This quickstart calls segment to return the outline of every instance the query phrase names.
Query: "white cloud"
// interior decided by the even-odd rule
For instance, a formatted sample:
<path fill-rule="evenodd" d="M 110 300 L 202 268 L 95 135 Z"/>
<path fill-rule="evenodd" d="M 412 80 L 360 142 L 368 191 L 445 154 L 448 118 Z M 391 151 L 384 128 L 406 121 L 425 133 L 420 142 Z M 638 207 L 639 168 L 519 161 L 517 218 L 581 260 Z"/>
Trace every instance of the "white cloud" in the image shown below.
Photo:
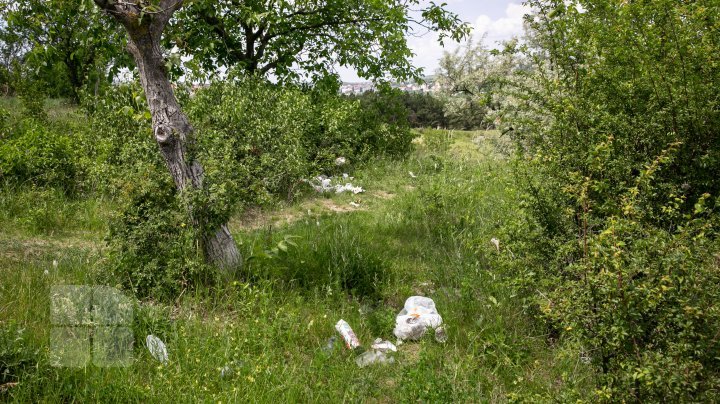
<path fill-rule="evenodd" d="M 477 19 L 474 26 L 474 33 L 477 39 L 485 35 L 485 45 L 492 46 L 501 41 L 508 40 L 514 37 L 522 35 L 523 31 L 523 16 L 530 12 L 530 8 L 524 5 L 509 3 L 505 11 L 505 16 L 494 20 L 486 15 L 480 15 Z"/>
<path fill-rule="evenodd" d="M 531 11 L 529 7 L 515 3 L 509 3 L 505 8 L 503 15 L 498 18 L 494 19 L 485 14 L 476 18 L 473 26 L 473 36 L 478 42 L 485 35 L 484 44 L 489 47 L 495 46 L 498 42 L 507 40 L 523 34 L 523 16 Z M 432 32 L 420 37 L 408 36 L 408 45 L 415 55 L 413 59 L 413 65 L 424 68 L 425 74 L 434 74 L 439 65 L 439 61 L 445 51 L 451 52 L 460 45 L 447 38 L 444 48 L 438 42 L 438 35 Z M 351 69 L 338 69 L 344 81 L 354 81 L 358 78 Z M 445 0 L 449 3 L 461 3 L 466 0 Z"/>
<path fill-rule="evenodd" d="M 523 34 L 523 16 L 530 12 L 530 8 L 521 4 L 511 3 L 506 6 L 504 15 L 494 20 L 487 15 L 480 15 L 473 25 L 473 36 L 478 42 L 485 35 L 484 42 L 486 46 L 493 47 L 499 42 L 504 41 Z M 408 37 L 408 44 L 416 55 L 413 59 L 413 63 L 417 66 L 424 67 L 426 74 L 434 74 L 440 59 L 445 51 L 451 52 L 460 45 L 448 39 L 443 48 L 437 41 L 438 35 L 432 32 L 420 38 Z"/>

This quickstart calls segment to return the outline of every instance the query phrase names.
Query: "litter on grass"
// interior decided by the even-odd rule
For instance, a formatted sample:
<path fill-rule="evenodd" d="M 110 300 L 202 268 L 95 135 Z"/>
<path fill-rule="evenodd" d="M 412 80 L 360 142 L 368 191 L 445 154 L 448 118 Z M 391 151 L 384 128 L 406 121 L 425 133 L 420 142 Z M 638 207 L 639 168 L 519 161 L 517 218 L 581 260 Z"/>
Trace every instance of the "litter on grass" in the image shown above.
<path fill-rule="evenodd" d="M 228 363 L 222 368 L 220 369 L 220 373 L 222 378 L 226 378 L 234 376 L 237 370 L 244 366 L 244 362 L 240 360 L 235 360 Z"/>
<path fill-rule="evenodd" d="M 333 335 L 328 340 L 325 346 L 323 349 L 324 352 L 329 353 L 333 351 L 335 346 L 335 343 L 337 339 L 337 337 Z"/>
<path fill-rule="evenodd" d="M 490 241 L 495 247 L 498 252 L 500 251 L 500 241 L 496 238 L 492 238 Z"/>
<path fill-rule="evenodd" d="M 371 346 L 372 349 L 385 353 L 392 352 L 397 352 L 397 347 L 392 343 L 388 341 L 385 341 L 380 338 L 377 338 Z"/>
<path fill-rule="evenodd" d="M 378 363 L 381 364 L 391 364 L 395 362 L 395 359 L 384 352 L 377 350 L 369 350 L 359 355 L 356 359 L 356 364 L 361 368 L 369 365 Z"/>
<path fill-rule="evenodd" d="M 351 192 L 354 194 L 358 194 L 364 192 L 363 187 L 356 186 L 349 182 L 342 184 L 333 184 L 333 177 L 329 177 L 322 175 L 309 180 L 304 181 L 311 185 L 316 192 L 321 193 L 336 193 Z M 348 180 L 353 179 L 345 174 L 343 179 Z"/>
<path fill-rule="evenodd" d="M 354 332 L 350 326 L 347 322 L 341 319 L 336 323 L 335 328 L 345 341 L 347 347 L 352 350 L 359 348 L 360 344 L 359 340 Z"/>
<path fill-rule="evenodd" d="M 146 344 L 149 351 L 154 358 L 164 364 L 168 363 L 168 356 L 167 349 L 163 341 L 157 337 L 151 334 L 146 337 Z"/>
<path fill-rule="evenodd" d="M 442 324 L 442 318 L 437 311 L 434 301 L 429 298 L 421 296 L 412 296 L 406 300 L 404 307 L 396 317 L 396 325 L 393 332 L 399 341 L 410 340 L 419 340 L 426 333 L 427 329 L 433 329 L 437 330 Z M 447 338 L 443 329 L 440 334 L 445 339 Z M 436 330 L 436 340 L 438 334 Z"/>
<path fill-rule="evenodd" d="M 447 334 L 444 328 L 442 326 L 435 329 L 435 338 L 437 342 L 441 343 L 445 343 L 447 340 Z"/>

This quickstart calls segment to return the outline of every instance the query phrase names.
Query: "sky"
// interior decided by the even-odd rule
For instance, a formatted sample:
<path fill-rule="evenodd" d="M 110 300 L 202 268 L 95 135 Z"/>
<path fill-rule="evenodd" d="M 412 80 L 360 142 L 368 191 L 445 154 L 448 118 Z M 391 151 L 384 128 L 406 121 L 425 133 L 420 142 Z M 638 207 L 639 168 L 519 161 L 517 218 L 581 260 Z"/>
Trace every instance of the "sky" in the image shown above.
<path fill-rule="evenodd" d="M 522 5 L 522 0 L 444 0 L 447 9 L 455 13 L 463 20 L 471 24 L 474 38 L 479 41 L 485 33 L 485 44 L 490 48 L 499 41 L 507 40 L 522 33 L 522 18 L 528 9 Z M 438 66 L 438 62 L 445 51 L 453 51 L 459 44 L 447 39 L 444 48 L 437 42 L 437 34 L 429 33 L 421 37 L 408 36 L 408 45 L 416 56 L 413 59 L 414 66 L 423 67 L 425 75 L 433 75 Z M 358 78 L 354 70 L 340 67 L 338 71 L 343 81 L 347 82 L 364 81 Z"/>

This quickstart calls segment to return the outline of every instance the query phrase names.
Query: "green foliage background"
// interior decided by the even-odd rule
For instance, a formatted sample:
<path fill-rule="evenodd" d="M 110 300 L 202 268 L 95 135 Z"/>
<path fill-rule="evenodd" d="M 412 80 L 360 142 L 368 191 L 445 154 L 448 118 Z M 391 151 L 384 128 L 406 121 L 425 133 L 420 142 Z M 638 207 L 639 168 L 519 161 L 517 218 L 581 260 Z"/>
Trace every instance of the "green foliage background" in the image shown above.
<path fill-rule="evenodd" d="M 715 305 L 718 295 L 718 195 L 720 184 L 717 180 L 719 141 L 718 87 L 720 83 L 718 5 L 711 1 L 682 2 L 550 1 L 529 1 L 536 11 L 525 18 L 531 34 L 516 56 L 533 68 L 514 71 L 502 119 L 519 146 L 518 178 L 526 191 L 525 203 L 540 231 L 530 248 L 541 267 L 517 280 L 530 296 L 534 296 L 538 310 L 554 333 L 583 347 L 603 377 L 596 393 L 603 400 L 664 401 L 701 401 L 717 399 L 720 363 L 717 334 L 720 313 Z"/>

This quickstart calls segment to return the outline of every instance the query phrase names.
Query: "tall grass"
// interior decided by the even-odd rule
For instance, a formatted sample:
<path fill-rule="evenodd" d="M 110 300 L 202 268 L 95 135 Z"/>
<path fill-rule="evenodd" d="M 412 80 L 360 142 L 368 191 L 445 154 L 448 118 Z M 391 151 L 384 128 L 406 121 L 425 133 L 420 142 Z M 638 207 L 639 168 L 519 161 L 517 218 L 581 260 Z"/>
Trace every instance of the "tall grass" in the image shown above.
<path fill-rule="evenodd" d="M 131 368 L 52 368 L 48 362 L 48 286 L 56 283 L 91 283 L 102 262 L 102 255 L 75 248 L 0 264 L 0 327 L 6 337 L 25 329 L 22 339 L 4 338 L 11 343 L 0 360 L 9 371 L 6 381 L 19 382 L 0 397 L 17 401 L 323 401 L 415 401 L 434 402 L 565 401 L 578 398 L 592 386 L 593 371 L 582 362 L 578 350 L 552 345 L 544 328 L 531 322 L 527 306 L 510 280 L 521 259 L 505 247 L 508 238 L 531 233 L 531 224 L 525 221 L 521 202 L 505 159 L 496 150 L 503 140 L 493 133 L 423 133 L 413 155 L 402 162 L 375 161 L 357 172 L 355 181 L 367 189 L 366 194 L 332 196 L 334 205 L 360 204 L 360 210 L 345 213 L 307 212 L 290 224 L 252 229 L 234 228 L 248 260 L 241 276 L 233 282 L 186 291 L 177 301 L 137 301 L 133 330 L 136 336 L 135 357 Z M 446 324 L 449 341 L 440 345 L 431 338 L 401 345 L 395 365 L 358 368 L 351 353 L 339 345 L 325 349 L 339 318 L 349 321 L 366 347 L 376 338 L 393 339 L 394 318 L 408 296 L 420 294 L 433 298 Z M 169 347 L 170 362 L 165 366 L 154 360 L 141 345 L 149 332 L 162 337 Z M 92 221 L 78 208 L 76 224 L 93 228 Z M 19 237 L 48 235 L 28 228 Z M 57 271 L 52 266 L 52 259 L 59 253 L 64 254 Z M 71 206 L 50 205 L 58 214 Z M 499 238 L 499 251 L 489 240 Z M 221 376 L 221 369 L 226 366 L 233 371 Z M 19 365 L 16 358 L 30 358 Z M 2 224 L 16 219 L 5 216 Z"/>

